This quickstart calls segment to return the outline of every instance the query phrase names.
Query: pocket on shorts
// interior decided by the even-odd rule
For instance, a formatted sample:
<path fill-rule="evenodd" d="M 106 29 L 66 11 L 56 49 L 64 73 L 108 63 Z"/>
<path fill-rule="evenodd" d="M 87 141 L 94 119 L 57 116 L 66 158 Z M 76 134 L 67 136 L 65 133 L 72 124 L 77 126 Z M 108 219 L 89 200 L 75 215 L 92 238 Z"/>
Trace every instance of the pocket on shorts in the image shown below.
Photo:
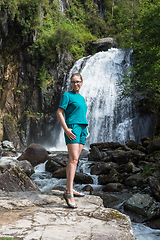
<path fill-rule="evenodd" d="M 83 130 L 81 135 L 87 137 L 88 133 L 87 128 L 86 126 Z"/>

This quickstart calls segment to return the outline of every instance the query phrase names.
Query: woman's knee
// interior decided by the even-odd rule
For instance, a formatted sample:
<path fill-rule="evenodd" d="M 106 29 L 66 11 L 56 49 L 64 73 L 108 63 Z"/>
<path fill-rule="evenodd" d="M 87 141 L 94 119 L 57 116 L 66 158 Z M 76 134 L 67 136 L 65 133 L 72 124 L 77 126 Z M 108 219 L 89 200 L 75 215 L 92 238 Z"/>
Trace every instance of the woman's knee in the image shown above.
<path fill-rule="evenodd" d="M 78 162 L 78 156 L 76 155 L 72 155 L 74 156 L 69 156 L 69 162 L 72 164 L 77 164 Z"/>

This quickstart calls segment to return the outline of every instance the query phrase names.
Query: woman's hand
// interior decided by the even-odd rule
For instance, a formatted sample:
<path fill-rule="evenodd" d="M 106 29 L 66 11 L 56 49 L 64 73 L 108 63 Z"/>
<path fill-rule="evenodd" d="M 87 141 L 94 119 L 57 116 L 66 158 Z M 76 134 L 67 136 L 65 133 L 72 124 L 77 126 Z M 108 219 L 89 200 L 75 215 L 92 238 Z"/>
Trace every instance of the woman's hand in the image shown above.
<path fill-rule="evenodd" d="M 90 135 L 88 128 L 87 129 L 87 134 L 88 132 L 86 139 L 88 139 Z"/>
<path fill-rule="evenodd" d="M 72 133 L 72 129 L 68 128 L 65 130 L 65 132 L 66 134 L 69 139 L 72 140 L 76 139 L 76 136 Z"/>

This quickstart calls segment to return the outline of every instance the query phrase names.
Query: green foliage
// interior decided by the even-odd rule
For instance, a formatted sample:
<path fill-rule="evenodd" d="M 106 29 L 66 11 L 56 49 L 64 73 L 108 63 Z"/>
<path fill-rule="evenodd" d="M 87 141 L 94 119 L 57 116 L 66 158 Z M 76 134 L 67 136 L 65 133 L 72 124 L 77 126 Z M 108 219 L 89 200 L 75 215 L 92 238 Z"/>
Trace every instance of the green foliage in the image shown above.
<path fill-rule="evenodd" d="M 14 240 L 14 238 L 7 237 L 4 237 L 0 238 L 0 240 Z M 15 240 L 16 240 L 16 239 L 15 238 Z"/>
<path fill-rule="evenodd" d="M 42 88 L 48 85 L 49 83 L 53 81 L 52 77 L 51 77 L 47 71 L 46 72 L 45 64 L 43 64 L 41 68 L 39 70 L 38 74 L 38 78 L 37 78 L 39 82 L 39 87 Z"/>
<path fill-rule="evenodd" d="M 90 54 L 90 43 L 98 38 L 109 37 L 117 38 L 120 47 L 130 46 L 133 38 L 137 36 L 137 25 L 136 21 L 139 17 L 140 1 L 136 0 L 102 0 L 102 9 L 105 16 L 102 16 L 95 1 L 85 0 L 69 0 L 69 9 L 65 9 L 65 14 L 62 14 L 59 10 L 59 6 L 55 0 L 0 0 L 2 14 L 1 23 L 5 21 L 4 14 L 7 10 L 10 15 L 11 26 L 15 26 L 12 31 L 12 39 L 7 39 L 3 44 L 2 52 L 3 52 L 4 65 L 7 65 L 11 55 L 18 52 L 17 49 L 24 48 L 32 54 L 34 58 L 36 58 L 40 66 L 37 77 L 39 81 L 39 86 L 43 87 L 46 83 L 51 81 L 51 77 L 46 71 L 48 64 L 57 60 L 59 54 L 66 51 L 73 55 L 74 59 L 78 59 L 87 55 Z M 34 41 L 29 40 L 35 35 Z M 22 89 L 18 89 L 19 92 Z"/>
<path fill-rule="evenodd" d="M 123 80 L 121 83 L 122 91 L 122 95 L 126 97 L 127 96 L 133 97 L 138 100 L 138 102 L 142 104 L 146 107 L 154 112 L 154 113 L 159 114 L 160 106 L 160 45 L 160 40 L 159 36 L 160 30 L 160 2 L 157 0 L 152 1 L 148 0 L 143 5 L 143 9 L 140 16 L 139 25 L 139 35 L 137 39 L 135 39 L 134 44 L 135 49 L 134 52 L 134 66 L 129 73 L 125 75 Z"/>
<path fill-rule="evenodd" d="M 150 167 L 150 168 L 146 166 L 144 166 L 143 171 L 141 174 L 147 176 L 153 175 L 151 174 L 155 171 L 155 167 Z"/>

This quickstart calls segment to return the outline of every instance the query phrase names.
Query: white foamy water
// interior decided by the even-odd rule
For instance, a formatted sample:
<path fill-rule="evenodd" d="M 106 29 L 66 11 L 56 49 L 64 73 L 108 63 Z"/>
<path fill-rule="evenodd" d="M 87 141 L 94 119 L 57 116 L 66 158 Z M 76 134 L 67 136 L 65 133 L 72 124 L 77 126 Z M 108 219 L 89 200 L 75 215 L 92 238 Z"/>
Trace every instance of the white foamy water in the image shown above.
<path fill-rule="evenodd" d="M 149 116 L 142 116 L 135 107 L 130 99 L 120 101 L 118 97 L 120 91 L 117 85 L 117 81 L 121 82 L 122 75 L 130 65 L 130 58 L 132 51 L 130 50 L 124 50 L 112 48 L 105 52 L 99 52 L 92 56 L 85 57 L 77 61 L 74 65 L 69 74 L 67 81 L 67 86 L 65 91 L 71 90 L 70 82 L 70 78 L 73 73 L 78 72 L 82 75 L 84 81 L 82 86 L 80 92 L 85 99 L 88 106 L 88 111 L 87 116 L 89 124 L 90 138 L 86 142 L 86 148 L 89 148 L 89 145 L 94 142 L 109 142 L 111 141 L 123 143 L 129 139 L 139 141 L 142 136 L 149 136 L 152 122 Z M 64 149 L 65 145 L 62 127 L 61 130 L 58 142 L 55 147 Z"/>

